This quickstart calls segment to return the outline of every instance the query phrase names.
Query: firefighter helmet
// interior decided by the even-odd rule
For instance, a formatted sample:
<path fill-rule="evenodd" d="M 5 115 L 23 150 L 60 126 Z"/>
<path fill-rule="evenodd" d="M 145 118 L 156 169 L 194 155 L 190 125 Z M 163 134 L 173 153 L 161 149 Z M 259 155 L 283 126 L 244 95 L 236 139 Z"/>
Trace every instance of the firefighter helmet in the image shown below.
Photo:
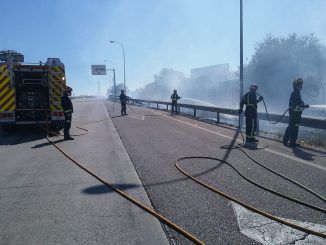
<path fill-rule="evenodd" d="M 66 85 L 65 84 L 64 89 L 65 91 L 70 93 L 74 90 L 72 88 Z"/>
<path fill-rule="evenodd" d="M 298 77 L 294 79 L 293 82 L 293 87 L 302 88 L 303 83 L 303 79 L 299 77 Z"/>
<path fill-rule="evenodd" d="M 255 92 L 258 88 L 258 85 L 254 83 L 253 82 L 250 86 L 250 90 L 255 90 Z"/>
<path fill-rule="evenodd" d="M 174 93 L 178 92 L 176 91 L 178 90 L 173 90 Z"/>

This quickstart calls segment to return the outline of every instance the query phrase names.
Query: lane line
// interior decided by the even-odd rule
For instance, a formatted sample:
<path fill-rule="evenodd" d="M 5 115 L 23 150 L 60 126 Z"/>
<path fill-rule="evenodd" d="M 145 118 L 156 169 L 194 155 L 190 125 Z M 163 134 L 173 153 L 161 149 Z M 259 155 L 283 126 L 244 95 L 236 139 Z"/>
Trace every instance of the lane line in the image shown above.
<path fill-rule="evenodd" d="M 261 150 L 264 150 L 279 156 L 290 159 L 295 161 L 321 170 L 326 171 L 326 167 L 311 163 L 311 162 L 292 156 L 270 149 L 266 148 L 265 149 L 264 149 Z M 221 133 L 216 132 L 199 126 L 180 120 L 158 112 L 154 111 L 150 109 L 139 107 L 139 109 L 140 109 L 152 112 L 158 114 L 167 118 L 172 119 L 179 122 L 196 128 L 204 131 L 209 132 L 222 137 L 233 140 L 233 137 L 228 136 Z M 236 140 L 237 142 L 242 143 L 242 141 L 237 139 Z"/>

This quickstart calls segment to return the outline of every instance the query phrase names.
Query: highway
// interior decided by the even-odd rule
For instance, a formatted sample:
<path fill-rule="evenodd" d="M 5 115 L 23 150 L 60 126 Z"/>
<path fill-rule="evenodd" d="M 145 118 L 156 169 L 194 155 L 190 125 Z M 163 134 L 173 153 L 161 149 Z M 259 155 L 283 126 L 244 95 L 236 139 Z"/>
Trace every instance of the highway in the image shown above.
<path fill-rule="evenodd" d="M 308 192 L 257 165 L 242 152 L 235 149 L 221 149 L 220 146 L 241 143 L 241 137 L 234 127 L 223 125 L 214 125 L 178 115 L 172 116 L 168 112 L 133 106 L 127 106 L 127 116 L 120 116 L 120 104 L 107 101 L 81 98 L 73 100 L 74 106 L 73 123 L 88 130 L 88 134 L 76 136 L 74 141 L 62 141 L 62 137 L 50 137 L 53 141 L 77 160 L 107 181 L 149 206 L 151 206 L 162 215 L 207 244 L 274 244 L 280 241 L 284 244 L 302 244 L 311 241 L 315 244 L 323 244 L 325 239 L 294 232 L 286 227 L 277 225 L 269 220 L 258 222 L 248 228 L 244 224 L 255 218 L 252 213 L 246 213 L 240 206 L 196 183 L 177 170 L 174 163 L 176 159 L 186 156 L 199 156 L 223 159 L 231 163 L 245 175 L 260 184 L 319 207 L 326 208 L 325 202 Z M 190 244 L 189 240 L 108 188 L 72 163 L 50 144 L 39 129 L 20 129 L 12 132 L 0 132 L 0 221 L 0 237 L 3 244 Z M 249 183 L 238 175 L 233 169 L 223 162 L 203 159 L 189 159 L 179 162 L 183 169 L 210 185 L 227 193 L 249 204 L 281 218 L 310 223 L 312 228 L 326 232 L 326 214 L 301 205 L 270 193 Z M 246 148 L 248 154 L 269 167 L 306 186 L 324 197 L 326 196 L 326 150 L 308 147 L 293 149 L 261 136 L 259 146 L 268 148 Z M 73 127 L 72 134 L 84 134 L 83 130 Z M 96 122 L 81 125 L 92 121 Z"/>
<path fill-rule="evenodd" d="M 289 195 L 325 208 L 325 203 L 290 183 L 258 166 L 238 150 L 227 151 L 218 148 L 223 145 L 230 144 L 237 133 L 234 129 L 212 125 L 181 116 L 172 116 L 166 112 L 128 106 L 128 116 L 119 117 L 120 105 L 107 103 L 107 107 L 119 134 L 155 208 L 208 244 L 249 244 L 253 242 L 240 233 L 236 217 L 229 201 L 217 195 L 188 179 L 176 169 L 174 162 L 177 158 L 185 156 L 203 156 L 220 158 L 231 162 L 247 176 L 264 185 Z M 255 206 L 281 217 L 326 225 L 325 212 L 322 216 L 317 212 L 288 201 L 260 189 L 243 180 L 228 166 L 219 162 L 206 160 L 189 160 L 181 163 L 184 168 L 204 181 Z M 251 155 L 268 166 L 292 178 L 325 196 L 326 192 L 325 173 L 326 168 L 325 153 L 315 152 L 314 150 L 300 149 L 293 150 L 285 147 L 279 143 L 261 139 L 264 146 L 271 145 L 265 150 L 247 150 Z M 170 231 L 178 243 L 182 243 L 183 238 L 174 232 Z M 242 139 L 238 134 L 238 140 Z"/>

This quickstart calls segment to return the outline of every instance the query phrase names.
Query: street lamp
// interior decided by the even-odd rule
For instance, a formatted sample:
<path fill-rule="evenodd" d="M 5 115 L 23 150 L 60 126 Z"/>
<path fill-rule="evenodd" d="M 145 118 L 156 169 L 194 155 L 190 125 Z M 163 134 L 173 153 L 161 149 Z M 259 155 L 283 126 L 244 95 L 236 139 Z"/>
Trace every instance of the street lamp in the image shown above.
<path fill-rule="evenodd" d="M 122 45 L 123 44 L 117 41 L 110 40 L 110 43 L 115 43 L 119 44 L 122 49 L 123 53 L 124 70 L 124 88 L 125 92 L 127 92 L 126 89 L 125 73 L 125 55 L 124 46 Z"/>
<path fill-rule="evenodd" d="M 114 67 L 110 69 L 106 69 L 106 71 L 112 71 L 113 73 L 113 78 L 114 88 L 114 92 L 115 98 L 117 96 L 116 85 L 115 70 L 114 66 L 112 62 L 109 63 L 112 63 L 112 67 Z M 104 60 L 104 61 L 107 65 L 108 60 Z"/>

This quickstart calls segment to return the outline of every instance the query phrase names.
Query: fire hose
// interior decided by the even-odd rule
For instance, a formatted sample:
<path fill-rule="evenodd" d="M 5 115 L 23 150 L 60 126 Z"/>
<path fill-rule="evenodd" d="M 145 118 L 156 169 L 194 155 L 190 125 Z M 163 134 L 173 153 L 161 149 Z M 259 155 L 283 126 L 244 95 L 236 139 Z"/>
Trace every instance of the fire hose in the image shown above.
<path fill-rule="evenodd" d="M 178 164 L 180 161 L 188 159 L 209 159 L 223 162 L 227 164 L 237 172 L 238 174 L 249 182 L 258 186 L 263 189 L 287 199 L 316 210 L 321 212 L 326 213 L 325 209 L 309 204 L 281 194 L 266 187 L 260 185 L 251 180 L 245 176 L 231 164 L 223 160 L 222 159 L 198 156 L 188 156 L 179 158 L 175 161 L 175 165 L 178 170 L 191 179 L 212 191 L 225 197 L 253 211 L 283 224 L 307 233 L 321 237 L 326 239 L 326 234 L 309 229 L 289 222 L 258 209 L 235 198 L 215 188 L 208 185 L 192 176 L 183 170 Z M 125 193 L 99 177 L 94 173 L 86 168 L 81 164 L 70 156 L 60 147 L 57 144 L 50 140 L 47 135 L 47 140 L 66 157 L 75 164 L 82 169 L 107 186 L 111 188 L 119 194 L 136 205 L 140 207 L 160 220 L 193 242 L 197 244 L 203 244 L 203 242 L 198 239 L 188 232 L 179 227 L 151 208 L 147 207 Z M 325 198 L 304 186 L 277 172 L 260 163 L 256 160 L 252 160 L 257 163 L 276 174 L 288 180 L 313 194 L 325 202 Z M 239 129 L 243 139 L 243 143 L 234 148 L 244 151 L 246 155 L 252 159 L 255 159 L 247 155 L 243 148 L 244 144 L 244 138 L 240 126 Z M 108 119 L 106 117 L 105 119 L 83 123 L 83 125 L 94 123 L 106 120 Z M 220 148 L 226 149 L 228 146 L 223 146 Z M 88 132 L 86 128 L 84 130 Z M 80 129 L 82 128 L 78 126 Z"/>

